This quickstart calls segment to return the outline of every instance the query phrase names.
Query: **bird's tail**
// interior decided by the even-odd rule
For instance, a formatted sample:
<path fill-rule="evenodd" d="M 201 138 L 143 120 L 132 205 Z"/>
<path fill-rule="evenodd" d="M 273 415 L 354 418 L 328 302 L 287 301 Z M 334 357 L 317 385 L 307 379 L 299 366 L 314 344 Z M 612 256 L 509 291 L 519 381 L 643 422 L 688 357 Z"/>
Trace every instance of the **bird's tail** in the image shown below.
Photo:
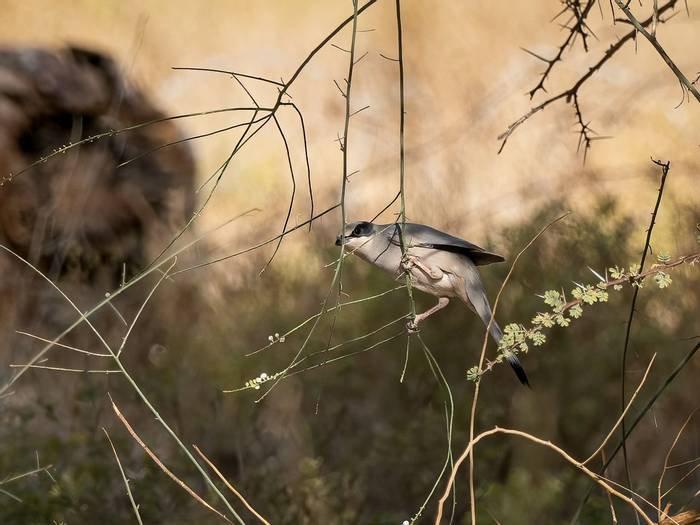
<path fill-rule="evenodd" d="M 473 286 L 471 290 L 468 286 L 466 289 L 469 302 L 484 324 L 488 327 L 492 314 L 490 305 L 482 287 L 481 290 L 477 290 Z M 511 366 L 520 382 L 524 385 L 531 387 L 527 375 L 518 358 L 515 354 L 510 353 L 506 356 L 506 360 Z M 502 332 L 495 319 L 491 322 L 490 333 L 495 342 L 498 344 L 502 337 Z"/>

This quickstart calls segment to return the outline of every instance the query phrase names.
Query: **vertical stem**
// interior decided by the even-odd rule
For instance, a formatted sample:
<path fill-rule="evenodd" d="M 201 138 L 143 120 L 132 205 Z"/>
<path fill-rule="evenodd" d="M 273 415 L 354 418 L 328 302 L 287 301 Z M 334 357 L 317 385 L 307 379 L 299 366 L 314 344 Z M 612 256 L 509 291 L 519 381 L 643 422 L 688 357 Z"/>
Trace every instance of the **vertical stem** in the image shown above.
<path fill-rule="evenodd" d="M 624 412 L 626 404 L 626 371 L 627 355 L 631 337 L 631 329 L 636 309 L 637 300 L 640 288 L 637 286 L 634 290 L 630 311 L 626 328 L 625 338 L 621 361 L 621 402 L 623 414 Z M 654 208 L 651 215 L 651 220 L 649 225 L 641 258 L 639 272 L 643 271 L 646 258 L 650 249 L 650 244 L 653 230 L 663 194 L 666 180 L 670 167 L 670 162 L 662 163 L 659 161 L 652 161 L 662 168 L 662 175 L 657 198 Z M 621 428 L 622 440 L 622 449 L 628 488 L 633 491 L 626 444 L 627 432 L 625 419 L 623 415 L 622 420 Z"/>
<path fill-rule="evenodd" d="M 348 136 L 350 114 L 350 97 L 354 64 L 355 47 L 357 28 L 357 17 L 359 13 L 357 6 L 357 0 L 353 0 L 352 33 L 352 39 L 346 91 L 344 95 L 346 99 L 344 131 L 343 139 L 341 144 L 343 157 L 342 167 L 343 167 L 340 202 L 342 226 L 341 236 L 342 240 L 340 254 L 328 292 L 325 297 L 318 315 L 301 346 L 287 367 L 283 370 L 281 376 L 274 381 L 271 387 L 257 399 L 256 403 L 262 401 L 282 380 L 290 369 L 297 364 L 297 361 L 305 349 L 320 321 L 328 310 L 328 301 L 334 287 L 338 282 L 339 296 L 342 291 L 342 267 L 345 254 L 345 228 L 346 220 L 345 201 L 348 172 L 347 140 Z M 365 6 L 371 5 L 369 1 Z M 338 32 L 340 28 L 334 34 Z"/>
<path fill-rule="evenodd" d="M 352 32 L 348 73 L 346 81 L 345 102 L 345 111 L 344 130 L 342 144 L 342 174 L 340 203 L 341 213 L 341 235 L 342 239 L 341 248 L 338 265 L 339 273 L 338 283 L 339 295 L 342 293 L 342 266 L 345 249 L 345 238 L 346 216 L 345 201 L 348 176 L 348 141 L 349 127 L 351 112 L 351 91 L 354 68 L 354 62 L 357 28 L 358 0 L 352 0 L 353 6 L 353 13 Z"/>
<path fill-rule="evenodd" d="M 400 242 L 403 255 L 405 256 L 407 251 L 404 235 L 406 220 L 405 181 L 405 143 L 404 139 L 405 133 L 405 92 L 404 73 L 403 50 L 401 11 L 400 0 L 396 0 L 397 41 L 398 51 L 399 79 L 400 101 L 400 129 L 399 134 L 400 144 L 400 148 L 399 152 L 400 156 L 400 209 L 399 218 L 400 224 L 398 228 Z M 415 305 L 413 297 L 410 276 L 407 272 L 405 278 L 410 307 L 411 318 L 415 318 Z"/>

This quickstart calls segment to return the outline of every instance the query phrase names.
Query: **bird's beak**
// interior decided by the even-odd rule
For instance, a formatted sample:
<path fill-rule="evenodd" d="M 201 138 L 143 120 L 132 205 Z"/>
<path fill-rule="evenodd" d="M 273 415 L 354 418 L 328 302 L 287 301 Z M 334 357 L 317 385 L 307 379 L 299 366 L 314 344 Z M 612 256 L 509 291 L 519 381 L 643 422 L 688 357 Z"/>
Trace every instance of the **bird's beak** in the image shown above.
<path fill-rule="evenodd" d="M 341 246 L 343 244 L 342 240 L 342 236 L 338 236 L 335 242 L 336 247 L 337 246 Z"/>

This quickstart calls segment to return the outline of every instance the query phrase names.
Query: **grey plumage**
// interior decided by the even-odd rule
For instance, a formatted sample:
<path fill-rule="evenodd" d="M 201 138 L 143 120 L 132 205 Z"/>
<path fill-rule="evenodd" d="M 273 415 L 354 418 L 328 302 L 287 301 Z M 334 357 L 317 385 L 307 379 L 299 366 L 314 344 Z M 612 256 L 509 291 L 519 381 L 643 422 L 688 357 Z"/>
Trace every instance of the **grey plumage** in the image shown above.
<path fill-rule="evenodd" d="M 476 245 L 425 225 L 408 223 L 403 226 L 396 224 L 380 225 L 368 222 L 358 221 L 347 225 L 344 235 L 338 237 L 336 244 L 345 243 L 349 252 L 353 253 L 368 262 L 398 276 L 407 271 L 413 287 L 438 298 L 438 304 L 427 311 L 417 315 L 414 321 L 409 323 L 409 329 L 414 331 L 420 322 L 447 305 L 450 298 L 456 297 L 460 299 L 488 325 L 491 318 L 491 309 L 477 267 L 506 260 L 501 256 L 487 251 Z M 517 357 L 513 355 L 507 359 L 521 382 L 529 386 L 528 379 Z M 491 335 L 498 344 L 502 336 L 502 331 L 494 319 L 489 330 Z M 401 249 L 401 234 L 408 253 L 405 258 Z"/>

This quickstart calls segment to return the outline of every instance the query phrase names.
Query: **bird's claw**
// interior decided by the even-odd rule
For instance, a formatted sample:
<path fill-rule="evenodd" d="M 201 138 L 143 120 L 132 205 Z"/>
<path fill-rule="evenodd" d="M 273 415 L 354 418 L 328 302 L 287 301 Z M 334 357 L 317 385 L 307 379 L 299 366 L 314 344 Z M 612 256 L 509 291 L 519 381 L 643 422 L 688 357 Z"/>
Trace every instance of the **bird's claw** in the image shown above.
<path fill-rule="evenodd" d="M 413 258 L 407 255 L 405 255 L 401 260 L 401 268 L 406 272 L 410 272 L 410 271 L 415 265 Z"/>
<path fill-rule="evenodd" d="M 413 320 L 409 320 L 406 324 L 406 328 L 408 333 L 411 334 L 419 332 L 418 324 L 415 319 L 411 319 Z"/>

